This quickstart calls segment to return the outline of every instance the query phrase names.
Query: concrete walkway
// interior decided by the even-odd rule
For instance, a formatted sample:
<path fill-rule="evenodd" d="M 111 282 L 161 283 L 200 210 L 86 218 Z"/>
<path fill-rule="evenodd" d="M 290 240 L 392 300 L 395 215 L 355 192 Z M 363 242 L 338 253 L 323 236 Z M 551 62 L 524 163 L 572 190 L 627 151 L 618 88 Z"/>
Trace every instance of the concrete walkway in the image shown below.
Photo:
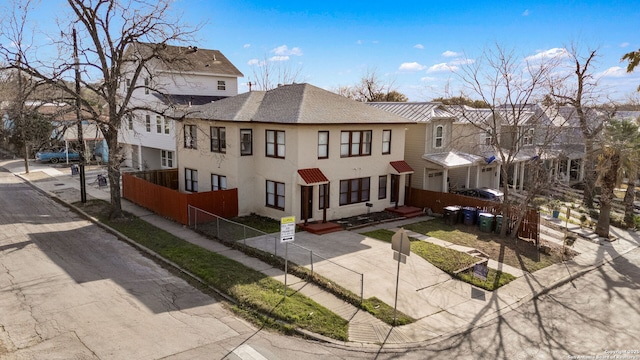
<path fill-rule="evenodd" d="M 287 274 L 287 284 L 349 321 L 349 346 L 403 347 L 422 344 L 478 326 L 516 308 L 524 302 L 583 274 L 638 247 L 640 241 L 636 233 L 613 228 L 611 233 L 619 239 L 612 242 L 587 236 L 576 241 L 572 248 L 581 253 L 572 260 L 547 267 L 532 274 L 492 261 L 488 266 L 515 275 L 517 279 L 493 292 L 485 291 L 453 279 L 418 256 L 410 256 L 401 267 L 398 288 L 398 310 L 418 320 L 406 326 L 392 327 L 314 285 Z M 325 260 L 314 262 L 314 271 L 357 293 L 363 292 L 364 298 L 375 296 L 393 307 L 396 289 L 397 263 L 388 244 L 348 230 L 324 235 L 316 235 L 305 232 L 297 233 L 295 243 L 320 254 Z M 156 215 L 123 199 L 123 208 L 150 223 L 188 241 L 238 261 L 283 282 L 284 272 L 204 237 L 184 226 Z M 57 168 L 32 162 L 30 174 L 24 174 L 24 162 L 20 160 L 0 161 L 0 166 L 23 178 L 41 190 L 67 203 L 79 201 L 79 183 L 77 176 L 71 177 L 69 168 Z M 91 185 L 87 187 L 88 198 L 109 199 L 109 188 Z M 309 266 L 309 252 L 289 249 L 290 260 L 304 266 Z M 422 220 L 408 219 L 374 226 L 373 228 L 397 229 L 405 224 Z M 444 246 L 459 249 L 455 245 L 412 232 L 412 236 Z M 106 172 L 98 166 L 87 170 L 87 183 L 93 183 L 97 174 Z M 360 284 L 359 278 L 364 279 L 364 286 Z M 466 252 L 471 248 L 459 248 Z M 369 229 L 358 229 L 363 233 Z M 342 267 L 350 269 L 347 273 Z"/>

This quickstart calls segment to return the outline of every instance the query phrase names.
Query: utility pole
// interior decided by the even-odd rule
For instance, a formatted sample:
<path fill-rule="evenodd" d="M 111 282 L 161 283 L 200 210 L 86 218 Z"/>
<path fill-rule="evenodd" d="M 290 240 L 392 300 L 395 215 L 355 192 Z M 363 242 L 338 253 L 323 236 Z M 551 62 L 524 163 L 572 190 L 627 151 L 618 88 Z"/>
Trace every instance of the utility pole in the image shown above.
<path fill-rule="evenodd" d="M 29 162 L 28 164 L 29 155 L 28 146 L 26 136 L 24 116 L 23 112 L 25 99 L 21 69 L 21 53 L 18 53 L 18 92 L 18 122 L 21 127 L 21 133 L 22 139 L 24 143 L 24 159 L 25 173 L 28 174 L 29 172 Z"/>
<path fill-rule="evenodd" d="M 79 172 L 81 192 L 81 201 L 83 204 L 87 202 L 86 193 L 85 168 L 85 147 L 83 137 L 83 129 L 81 111 L 81 97 L 80 93 L 81 89 L 80 84 L 80 72 L 76 31 L 74 27 L 73 29 L 74 56 L 75 68 L 75 83 L 76 107 L 77 127 L 80 157 L 79 166 Z"/>

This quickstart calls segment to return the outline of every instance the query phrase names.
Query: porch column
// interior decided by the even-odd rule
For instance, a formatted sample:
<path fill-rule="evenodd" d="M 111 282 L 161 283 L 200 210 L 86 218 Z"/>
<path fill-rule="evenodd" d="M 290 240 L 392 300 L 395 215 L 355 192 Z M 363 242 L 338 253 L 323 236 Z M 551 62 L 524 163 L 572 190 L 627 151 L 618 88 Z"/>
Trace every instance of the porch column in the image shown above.
<path fill-rule="evenodd" d="M 448 175 L 448 169 L 446 168 L 444 169 L 443 170 L 443 175 L 442 186 L 443 192 L 449 192 Z"/>
<path fill-rule="evenodd" d="M 470 182 L 470 174 L 471 166 L 470 166 L 468 167 L 467 168 L 467 174 L 465 184 L 465 188 L 469 188 Z M 477 186 L 477 181 L 476 184 Z"/>
<path fill-rule="evenodd" d="M 580 161 L 579 178 L 578 180 L 581 181 L 585 180 L 584 179 L 584 173 L 585 169 L 584 165 L 585 161 L 583 157 Z"/>
<path fill-rule="evenodd" d="M 512 188 L 515 189 L 517 189 L 517 184 L 519 179 L 518 175 L 519 165 L 520 164 L 516 163 L 514 164 L 513 165 L 513 177 L 512 175 L 513 183 Z"/>
<path fill-rule="evenodd" d="M 481 166 L 477 166 L 476 176 L 476 180 L 475 182 L 476 186 L 474 187 L 479 187 L 480 183 Z"/>
<path fill-rule="evenodd" d="M 567 171 L 566 172 L 564 181 L 568 183 L 570 180 L 571 163 L 571 159 L 567 159 L 567 168 L 566 166 Z"/>
<path fill-rule="evenodd" d="M 495 189 L 499 189 L 501 184 L 500 185 L 501 169 L 501 164 L 499 164 L 495 167 L 497 167 L 497 171 L 494 175 L 494 187 Z"/>
<path fill-rule="evenodd" d="M 524 189 L 524 185 L 525 171 L 526 162 L 524 161 L 522 162 L 521 163 L 520 176 L 520 180 L 518 189 L 521 191 L 525 190 Z"/>
<path fill-rule="evenodd" d="M 559 169 L 560 159 L 556 159 L 558 158 L 554 159 L 554 179 L 559 179 Z"/>
<path fill-rule="evenodd" d="M 141 171 L 142 169 L 142 163 L 143 165 L 142 158 L 142 143 L 140 142 L 138 146 L 138 170 Z M 177 161 L 177 154 L 175 154 L 176 158 Z"/>

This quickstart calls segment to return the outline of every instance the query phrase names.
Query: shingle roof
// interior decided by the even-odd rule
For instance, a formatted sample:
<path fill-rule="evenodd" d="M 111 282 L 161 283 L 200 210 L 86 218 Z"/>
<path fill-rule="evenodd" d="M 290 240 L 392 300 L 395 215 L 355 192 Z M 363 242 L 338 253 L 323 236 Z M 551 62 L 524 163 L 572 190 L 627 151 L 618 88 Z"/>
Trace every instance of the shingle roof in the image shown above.
<path fill-rule="evenodd" d="M 227 75 L 240 77 L 244 76 L 219 50 L 203 49 L 192 46 L 184 47 L 161 44 L 141 43 L 136 43 L 127 49 L 128 55 L 133 55 L 134 48 L 143 56 L 149 55 L 154 51 L 158 52 L 160 56 L 157 61 L 153 61 L 154 65 L 161 69 L 172 71 L 199 72 L 220 75 Z"/>
<path fill-rule="evenodd" d="M 438 102 L 370 102 L 366 104 L 395 114 L 410 119 L 415 122 L 427 122 L 435 118 L 454 118 L 455 116 L 444 107 L 444 105 Z"/>
<path fill-rule="evenodd" d="M 381 123 L 410 123 L 410 120 L 347 98 L 337 94 L 319 88 L 309 84 L 288 84 L 268 91 L 256 91 L 242 94 L 204 105 L 190 108 L 193 117 L 209 120 L 246 121 L 269 123 L 308 124 Z"/>

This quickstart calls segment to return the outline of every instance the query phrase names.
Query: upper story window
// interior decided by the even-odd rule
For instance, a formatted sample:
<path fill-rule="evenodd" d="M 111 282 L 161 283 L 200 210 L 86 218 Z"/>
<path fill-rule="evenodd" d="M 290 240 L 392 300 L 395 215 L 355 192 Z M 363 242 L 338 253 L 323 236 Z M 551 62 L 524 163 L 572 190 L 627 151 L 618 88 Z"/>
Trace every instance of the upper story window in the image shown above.
<path fill-rule="evenodd" d="M 127 117 L 127 122 L 128 128 L 129 130 L 133 130 L 133 116 L 132 114 L 128 114 Z"/>
<path fill-rule="evenodd" d="M 225 127 L 211 127 L 210 130 L 211 148 L 211 152 L 226 153 L 226 131 Z"/>
<path fill-rule="evenodd" d="M 484 135 L 485 135 L 484 142 L 485 145 L 492 145 L 493 141 L 493 135 L 492 129 L 487 129 L 487 130 Z"/>
<path fill-rule="evenodd" d="M 144 80 L 145 88 L 144 92 L 146 93 L 144 94 L 149 94 L 150 92 L 150 88 L 149 90 L 150 85 L 150 81 L 148 77 L 147 76 Z"/>
<path fill-rule="evenodd" d="M 532 128 L 528 128 L 530 129 L 526 129 L 524 134 L 523 137 L 523 142 L 522 140 L 523 145 L 532 145 L 533 143 L 534 133 L 534 129 Z"/>
<path fill-rule="evenodd" d="M 285 208 L 285 184 L 283 183 L 267 180 L 266 183 L 266 206 L 282 210 L 286 209 Z"/>
<path fill-rule="evenodd" d="M 383 130 L 382 143 L 382 154 L 390 154 L 391 152 L 391 130 Z"/>
<path fill-rule="evenodd" d="M 328 152 L 329 148 L 329 131 L 319 131 L 318 134 L 318 159 L 327 159 L 329 156 Z"/>
<path fill-rule="evenodd" d="M 198 171 L 194 169 L 185 168 L 185 190 L 188 191 L 193 192 L 197 192 L 198 190 Z"/>
<path fill-rule="evenodd" d="M 241 143 L 240 142 L 241 148 L 241 156 L 252 155 L 252 129 L 241 129 L 240 131 Z"/>
<path fill-rule="evenodd" d="M 266 156 L 268 157 L 285 158 L 285 131 L 270 130 L 266 130 Z"/>
<path fill-rule="evenodd" d="M 443 125 L 439 125 L 435 127 L 434 138 L 434 147 L 436 148 L 440 148 L 444 145 L 443 144 L 444 126 Z"/>
<path fill-rule="evenodd" d="M 164 118 L 163 117 L 164 123 L 164 133 L 166 134 L 170 134 L 170 123 L 168 119 Z"/>
<path fill-rule="evenodd" d="M 211 190 L 214 191 L 219 190 L 223 190 L 227 189 L 227 180 L 226 176 L 219 175 L 215 174 L 211 174 Z"/>
<path fill-rule="evenodd" d="M 195 125 L 184 125 L 184 147 L 187 148 L 193 149 L 197 149 L 197 126 Z"/>
<path fill-rule="evenodd" d="M 371 129 L 366 131 L 341 131 L 341 157 L 364 156 L 371 155 L 371 143 L 372 133 Z"/>
<path fill-rule="evenodd" d="M 227 90 L 226 89 L 226 81 L 222 80 L 218 80 L 217 83 L 217 89 L 223 91 Z"/>
<path fill-rule="evenodd" d="M 370 195 L 370 177 L 363 177 L 365 178 L 360 178 L 345 180 L 340 180 L 340 199 L 339 201 L 340 205 L 345 205 L 369 201 Z"/>
<path fill-rule="evenodd" d="M 146 115 L 145 116 L 145 124 L 146 132 L 151 132 L 151 118 L 149 114 L 148 114 Z"/>
<path fill-rule="evenodd" d="M 156 115 L 156 132 L 158 133 L 162 133 L 163 129 L 163 120 L 161 116 L 160 115 Z"/>
<path fill-rule="evenodd" d="M 132 83 L 130 78 L 127 78 L 126 81 L 126 85 L 125 90 L 128 91 L 131 86 L 131 82 Z"/>

